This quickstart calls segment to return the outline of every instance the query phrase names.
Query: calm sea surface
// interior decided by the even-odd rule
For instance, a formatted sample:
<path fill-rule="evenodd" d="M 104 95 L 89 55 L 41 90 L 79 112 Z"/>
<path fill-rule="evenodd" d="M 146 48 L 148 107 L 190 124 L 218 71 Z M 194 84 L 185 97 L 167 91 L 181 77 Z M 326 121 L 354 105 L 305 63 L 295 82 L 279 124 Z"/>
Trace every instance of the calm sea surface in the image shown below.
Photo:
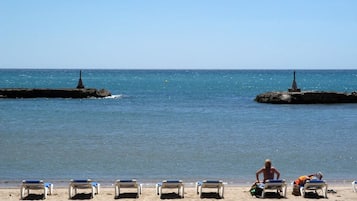
<path fill-rule="evenodd" d="M 207 71 L 183 70 L 85 70 L 81 72 L 84 85 L 89 88 L 104 88 L 112 91 L 113 97 L 102 99 L 0 99 L 0 183 L 17 182 L 23 179 L 40 179 L 60 181 L 67 181 L 73 178 L 89 178 L 108 182 L 123 178 L 136 178 L 143 181 L 154 182 L 166 179 L 181 179 L 189 181 L 200 179 L 223 179 L 231 183 L 250 182 L 255 181 L 255 171 L 262 166 L 266 158 L 271 158 L 274 166 L 280 170 L 282 178 L 293 179 L 299 175 L 322 171 L 326 180 L 348 180 L 357 179 L 357 104 L 274 105 L 257 103 L 253 100 L 257 94 L 269 91 L 284 91 L 292 85 L 293 70 L 213 70 Z M 8 70 L 0 70 L 0 87 L 59 88 L 71 88 L 77 85 L 79 70 Z M 353 92 L 357 90 L 357 70 L 299 70 L 297 74 L 297 85 L 304 90 Z"/>

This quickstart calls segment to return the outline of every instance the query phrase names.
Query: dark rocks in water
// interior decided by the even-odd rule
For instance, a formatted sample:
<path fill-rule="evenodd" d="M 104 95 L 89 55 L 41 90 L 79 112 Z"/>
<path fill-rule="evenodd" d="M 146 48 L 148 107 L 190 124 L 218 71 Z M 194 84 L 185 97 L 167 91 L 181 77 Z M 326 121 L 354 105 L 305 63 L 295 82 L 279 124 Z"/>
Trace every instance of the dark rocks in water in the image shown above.
<path fill-rule="evenodd" d="M 355 92 L 350 93 L 330 92 L 324 92 L 305 91 L 301 92 L 269 92 L 257 95 L 255 101 L 261 103 L 284 104 L 323 104 L 344 103 L 357 103 L 357 93 Z"/>
<path fill-rule="evenodd" d="M 83 88 L 55 89 L 49 89 L 43 88 L 45 89 L 37 88 L 1 88 L 0 91 L 0 98 L 92 98 L 90 97 L 101 98 L 111 96 L 111 94 L 108 90 L 102 89 Z"/>

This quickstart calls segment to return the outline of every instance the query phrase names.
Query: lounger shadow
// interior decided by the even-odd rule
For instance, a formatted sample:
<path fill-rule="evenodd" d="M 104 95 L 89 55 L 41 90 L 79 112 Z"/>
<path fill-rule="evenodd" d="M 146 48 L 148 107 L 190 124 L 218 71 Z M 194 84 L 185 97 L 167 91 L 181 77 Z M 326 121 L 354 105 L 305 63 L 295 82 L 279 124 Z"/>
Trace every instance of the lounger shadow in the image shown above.
<path fill-rule="evenodd" d="M 73 200 L 84 200 L 91 199 L 93 198 L 92 193 L 78 193 L 76 194 L 69 199 Z"/>

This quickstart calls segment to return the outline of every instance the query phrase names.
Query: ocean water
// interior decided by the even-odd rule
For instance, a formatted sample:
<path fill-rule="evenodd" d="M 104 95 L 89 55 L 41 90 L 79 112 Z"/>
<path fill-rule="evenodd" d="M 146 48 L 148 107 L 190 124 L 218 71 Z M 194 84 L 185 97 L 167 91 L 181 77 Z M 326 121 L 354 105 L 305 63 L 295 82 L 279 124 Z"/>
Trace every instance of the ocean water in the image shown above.
<path fill-rule="evenodd" d="M 293 70 L 82 70 L 82 78 L 85 86 L 89 88 L 104 88 L 112 91 L 113 97 L 101 99 L 48 99 L 44 98 L 30 99 L 0 99 L 0 183 L 15 183 L 23 179 L 42 179 L 60 182 L 75 178 L 90 178 L 108 183 L 121 178 L 135 178 L 145 182 L 152 183 L 165 179 L 182 179 L 186 181 L 195 181 L 199 179 L 223 179 L 229 183 L 253 182 L 255 178 L 255 171 L 263 166 L 265 158 L 271 159 L 275 167 L 280 170 L 282 179 L 293 180 L 299 175 L 322 171 L 326 180 L 334 181 L 348 181 L 357 178 L 357 104 L 274 105 L 258 103 L 253 100 L 257 94 L 269 91 L 284 91 L 292 85 Z M 2 69 L 0 73 L 0 87 L 59 88 L 71 88 L 76 86 L 80 70 L 36 70 Z M 357 70 L 298 70 L 296 79 L 298 86 L 304 90 L 353 92 L 357 90 Z"/>

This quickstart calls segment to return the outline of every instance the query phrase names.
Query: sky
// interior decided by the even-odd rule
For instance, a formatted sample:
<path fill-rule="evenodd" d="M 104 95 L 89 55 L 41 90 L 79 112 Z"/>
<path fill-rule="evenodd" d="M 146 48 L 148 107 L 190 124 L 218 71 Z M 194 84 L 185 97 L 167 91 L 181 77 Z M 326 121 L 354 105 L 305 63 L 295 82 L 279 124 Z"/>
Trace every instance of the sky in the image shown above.
<path fill-rule="evenodd" d="M 357 1 L 352 0 L 184 0 L 16 0 L 0 0 L 0 68 L 21 68 L 112 69 L 357 69 Z"/>

